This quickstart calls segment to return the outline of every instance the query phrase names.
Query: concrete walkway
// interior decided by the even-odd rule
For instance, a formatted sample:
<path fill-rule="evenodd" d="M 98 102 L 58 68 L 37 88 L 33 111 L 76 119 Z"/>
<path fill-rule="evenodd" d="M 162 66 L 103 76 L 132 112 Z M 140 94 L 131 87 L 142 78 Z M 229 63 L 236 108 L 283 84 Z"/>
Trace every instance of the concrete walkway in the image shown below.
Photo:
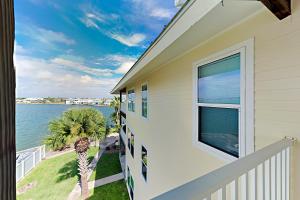
<path fill-rule="evenodd" d="M 104 185 L 120 180 L 124 179 L 124 176 L 122 172 L 118 174 L 117 174 L 107 177 L 99 179 L 95 181 L 90 181 L 88 184 L 89 190 L 100 186 Z"/>
<path fill-rule="evenodd" d="M 112 135 L 112 137 L 110 134 L 110 136 L 106 138 L 106 140 L 99 145 L 100 147 L 100 152 L 99 150 L 90 164 L 89 163 L 88 170 L 88 181 L 92 174 L 97 164 L 97 163 L 100 159 L 107 146 L 112 145 L 110 144 L 116 143 L 114 142 L 118 139 L 116 136 Z M 68 200 L 75 200 L 80 199 L 81 193 L 81 188 L 79 183 L 77 183 L 69 195 L 67 199 Z M 92 181 L 94 182 L 98 181 L 97 179 L 96 181 Z M 110 179 L 113 180 L 115 179 Z M 108 178 L 107 176 L 106 178 Z"/>

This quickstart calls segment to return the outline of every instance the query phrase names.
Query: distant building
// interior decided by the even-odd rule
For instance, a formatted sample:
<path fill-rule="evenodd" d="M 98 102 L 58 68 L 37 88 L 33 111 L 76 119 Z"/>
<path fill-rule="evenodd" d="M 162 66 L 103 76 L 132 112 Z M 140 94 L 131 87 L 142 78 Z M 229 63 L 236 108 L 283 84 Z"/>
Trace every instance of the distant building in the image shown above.
<path fill-rule="evenodd" d="M 100 99 L 96 99 L 80 98 L 69 98 L 71 99 L 66 99 L 65 102 L 65 104 L 72 105 L 100 105 L 101 100 Z"/>

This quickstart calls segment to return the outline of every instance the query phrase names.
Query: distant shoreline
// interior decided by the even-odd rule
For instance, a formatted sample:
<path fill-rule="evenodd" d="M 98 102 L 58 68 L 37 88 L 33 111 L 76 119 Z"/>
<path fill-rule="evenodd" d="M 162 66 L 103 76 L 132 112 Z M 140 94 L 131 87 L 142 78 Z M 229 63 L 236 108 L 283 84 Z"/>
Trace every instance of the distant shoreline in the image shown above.
<path fill-rule="evenodd" d="M 109 107 L 109 105 L 99 105 L 83 104 L 73 104 L 57 103 L 20 103 L 16 102 L 16 104 L 29 105 L 70 105 L 85 106 L 89 106 L 104 107 Z"/>

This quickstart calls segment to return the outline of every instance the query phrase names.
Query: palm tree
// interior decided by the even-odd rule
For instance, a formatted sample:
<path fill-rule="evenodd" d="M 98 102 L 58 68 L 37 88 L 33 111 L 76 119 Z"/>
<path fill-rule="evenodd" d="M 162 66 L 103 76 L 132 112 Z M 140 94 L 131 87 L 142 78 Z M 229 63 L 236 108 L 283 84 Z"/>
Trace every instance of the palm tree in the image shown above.
<path fill-rule="evenodd" d="M 117 132 L 119 132 L 120 126 L 120 120 L 119 122 L 120 118 L 120 97 L 116 97 L 116 95 L 112 101 L 111 100 L 110 107 L 114 108 L 114 111 L 111 116 L 113 122 L 114 122 L 116 129 Z"/>
<path fill-rule="evenodd" d="M 84 108 L 82 109 L 72 109 L 67 111 L 62 114 L 61 118 L 53 120 L 49 124 L 49 129 L 51 134 L 46 138 L 45 142 L 47 146 L 54 150 L 60 150 L 65 148 L 66 146 L 74 144 L 75 150 L 78 156 L 78 166 L 79 170 L 82 194 L 83 199 L 88 199 L 88 178 L 87 176 L 88 168 L 87 151 L 89 147 L 89 141 L 92 137 L 96 137 L 99 139 L 103 139 L 105 135 L 105 119 L 102 114 L 102 113 L 95 109 L 91 108 Z"/>

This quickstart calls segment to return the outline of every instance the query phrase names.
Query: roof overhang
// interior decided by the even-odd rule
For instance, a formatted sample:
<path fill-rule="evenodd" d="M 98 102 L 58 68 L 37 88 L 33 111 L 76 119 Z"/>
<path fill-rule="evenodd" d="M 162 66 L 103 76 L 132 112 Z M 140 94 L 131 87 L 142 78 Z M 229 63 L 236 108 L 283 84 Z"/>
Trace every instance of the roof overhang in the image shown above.
<path fill-rule="evenodd" d="M 134 65 L 123 77 L 114 88 L 111 93 L 116 94 L 118 93 L 129 84 L 133 83 L 140 79 L 147 74 L 153 71 L 177 57 L 207 41 L 217 35 L 242 21 L 262 9 L 266 9 L 260 1 L 242 0 L 189 0 L 186 4 L 173 19 L 164 31 L 159 36 L 155 41 L 138 60 Z"/>

